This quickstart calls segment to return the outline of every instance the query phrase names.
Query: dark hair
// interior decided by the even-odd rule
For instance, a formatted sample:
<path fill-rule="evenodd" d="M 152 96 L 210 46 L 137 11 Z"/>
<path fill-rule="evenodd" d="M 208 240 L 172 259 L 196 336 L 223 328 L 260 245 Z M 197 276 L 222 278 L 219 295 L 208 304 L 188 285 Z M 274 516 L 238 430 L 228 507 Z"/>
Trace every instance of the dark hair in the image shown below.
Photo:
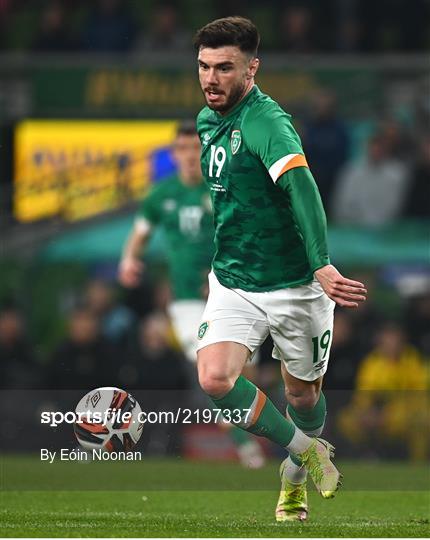
<path fill-rule="evenodd" d="M 198 30 L 194 38 L 194 47 L 198 50 L 202 47 L 217 48 L 225 46 L 236 46 L 243 52 L 256 56 L 260 40 L 260 36 L 256 27 L 249 19 L 238 16 L 233 16 L 214 20 Z"/>
<path fill-rule="evenodd" d="M 197 130 L 195 121 L 190 119 L 188 120 L 184 120 L 179 123 L 176 133 L 176 136 L 185 135 L 189 136 L 196 135 L 197 135 Z"/>

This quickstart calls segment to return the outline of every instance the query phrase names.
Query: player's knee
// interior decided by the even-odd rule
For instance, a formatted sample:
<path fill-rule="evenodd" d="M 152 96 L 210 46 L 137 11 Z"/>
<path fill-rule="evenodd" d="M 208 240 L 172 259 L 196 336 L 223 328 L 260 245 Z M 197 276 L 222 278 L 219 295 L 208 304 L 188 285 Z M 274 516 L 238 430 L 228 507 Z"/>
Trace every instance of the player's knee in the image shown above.
<path fill-rule="evenodd" d="M 299 392 L 293 392 L 286 389 L 286 397 L 288 402 L 296 411 L 305 412 L 313 409 L 318 401 L 319 395 L 311 386 L 309 389 L 303 390 Z"/>
<path fill-rule="evenodd" d="M 234 384 L 230 379 L 224 376 L 210 373 L 210 372 L 203 373 L 199 371 L 199 382 L 201 387 L 205 393 L 212 397 L 219 398 L 223 397 L 233 388 Z"/>

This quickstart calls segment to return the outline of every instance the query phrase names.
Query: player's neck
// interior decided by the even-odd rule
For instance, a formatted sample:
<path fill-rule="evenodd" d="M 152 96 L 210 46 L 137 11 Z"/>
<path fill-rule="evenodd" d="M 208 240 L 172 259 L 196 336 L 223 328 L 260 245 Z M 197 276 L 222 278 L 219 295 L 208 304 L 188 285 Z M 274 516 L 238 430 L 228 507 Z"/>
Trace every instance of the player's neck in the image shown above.
<path fill-rule="evenodd" d="M 235 105 L 228 110 L 220 113 L 221 116 L 226 116 L 241 103 L 254 87 L 255 83 L 254 79 L 253 78 L 249 80 L 248 84 L 247 84 L 243 93 L 239 100 L 235 103 Z"/>
<path fill-rule="evenodd" d="M 254 78 L 251 78 L 248 83 L 245 89 L 245 91 L 240 101 L 242 101 L 249 93 L 253 88 L 255 84 Z"/>

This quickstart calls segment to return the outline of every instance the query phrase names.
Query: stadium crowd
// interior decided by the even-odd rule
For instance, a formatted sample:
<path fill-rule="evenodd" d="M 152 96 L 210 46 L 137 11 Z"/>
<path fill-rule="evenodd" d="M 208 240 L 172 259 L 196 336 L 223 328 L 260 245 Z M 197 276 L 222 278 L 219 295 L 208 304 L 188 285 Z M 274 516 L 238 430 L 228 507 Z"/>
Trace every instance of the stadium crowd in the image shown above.
<path fill-rule="evenodd" d="M 31 0 L 1 0 L 0 5 L 0 50 L 11 50 L 47 52 L 71 52 L 84 51 L 130 53 L 159 50 L 172 51 L 189 50 L 194 29 L 209 18 L 221 17 L 231 13 L 231 3 L 222 0 L 142 2 L 133 2 L 129 0 L 100 0 L 90 3 L 79 0 L 48 0 L 42 3 Z M 279 0 L 262 3 L 257 0 L 237 0 L 234 7 L 236 12 L 250 17 L 256 22 L 263 36 L 263 50 L 277 50 L 295 53 L 334 52 L 340 53 L 413 52 L 430 47 L 429 36 L 430 6 L 426 0 L 383 0 L 376 2 L 369 0 L 328 0 L 323 3 L 315 0 L 296 0 L 287 3 Z M 331 24 L 319 24 L 328 20 Z"/>
<path fill-rule="evenodd" d="M 91 279 L 84 289 L 75 291 L 71 309 L 66 314 L 64 335 L 50 351 L 44 354 L 27 332 L 25 313 L 15 305 L 3 305 L 0 311 L 0 380 L 2 390 L 42 389 L 47 390 L 83 390 L 103 386 L 119 386 L 130 390 L 149 391 L 162 399 L 172 391 L 200 394 L 193 376 L 194 370 L 181 351 L 166 312 L 169 299 L 169 284 L 151 277 L 145 280 L 140 290 L 127 293 L 114 284 L 98 279 Z M 381 450 L 385 455 L 406 456 L 416 460 L 426 459 L 429 450 L 428 437 L 424 436 L 428 419 L 427 393 L 430 381 L 430 292 L 403 298 L 395 310 L 387 313 L 387 297 L 380 303 L 377 294 L 355 312 L 337 308 L 330 364 L 325 379 L 326 394 L 337 412 L 327 426 L 350 443 L 352 449 L 372 449 L 373 457 Z M 271 356 L 271 344 L 269 340 L 262 347 L 257 372 L 257 383 L 282 407 L 283 399 L 279 365 Z M 366 273 L 364 278 L 373 290 L 381 287 L 376 274 Z M 135 309 L 136 297 L 146 296 L 146 305 Z M 368 438 L 385 443 L 384 447 L 366 445 Z M 388 445 L 385 433 L 396 443 L 394 450 Z M 190 401 L 199 402 L 199 396 L 190 396 Z M 151 408 L 158 407 L 152 396 Z M 397 296 L 395 291 L 391 290 L 392 297 Z M 413 425 L 407 420 L 413 416 Z"/>
<path fill-rule="evenodd" d="M 378 226 L 402 219 L 417 219 L 429 217 L 428 201 L 430 197 L 430 187 L 428 181 L 430 170 L 430 111 L 413 111 L 411 121 L 403 122 L 391 115 L 376 121 L 371 131 L 359 150 L 360 156 L 352 157 L 352 150 L 357 151 L 351 142 L 352 131 L 336 111 L 336 96 L 328 90 L 319 90 L 307 108 L 309 113 L 302 116 L 299 128 L 308 160 L 318 184 L 330 223 L 342 225 L 350 224 L 366 226 Z M 420 128 L 418 117 L 427 115 L 428 122 L 426 127 Z"/>

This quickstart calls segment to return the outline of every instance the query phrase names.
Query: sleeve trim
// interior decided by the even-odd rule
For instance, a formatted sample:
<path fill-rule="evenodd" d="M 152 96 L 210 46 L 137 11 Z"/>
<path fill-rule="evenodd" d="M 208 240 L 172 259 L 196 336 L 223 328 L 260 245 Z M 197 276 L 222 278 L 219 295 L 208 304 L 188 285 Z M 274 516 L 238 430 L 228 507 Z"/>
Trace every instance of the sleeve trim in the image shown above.
<path fill-rule="evenodd" d="M 150 232 L 152 228 L 152 224 L 145 218 L 141 216 L 140 216 L 135 219 L 134 223 L 134 227 L 136 231 L 140 233 L 141 235 L 145 235 L 149 233 Z"/>
<path fill-rule="evenodd" d="M 308 165 L 305 156 L 302 154 L 298 154 L 289 154 L 281 158 L 274 163 L 269 169 L 269 173 L 272 179 L 275 183 L 281 175 L 291 169 L 302 166 L 308 167 Z"/>

